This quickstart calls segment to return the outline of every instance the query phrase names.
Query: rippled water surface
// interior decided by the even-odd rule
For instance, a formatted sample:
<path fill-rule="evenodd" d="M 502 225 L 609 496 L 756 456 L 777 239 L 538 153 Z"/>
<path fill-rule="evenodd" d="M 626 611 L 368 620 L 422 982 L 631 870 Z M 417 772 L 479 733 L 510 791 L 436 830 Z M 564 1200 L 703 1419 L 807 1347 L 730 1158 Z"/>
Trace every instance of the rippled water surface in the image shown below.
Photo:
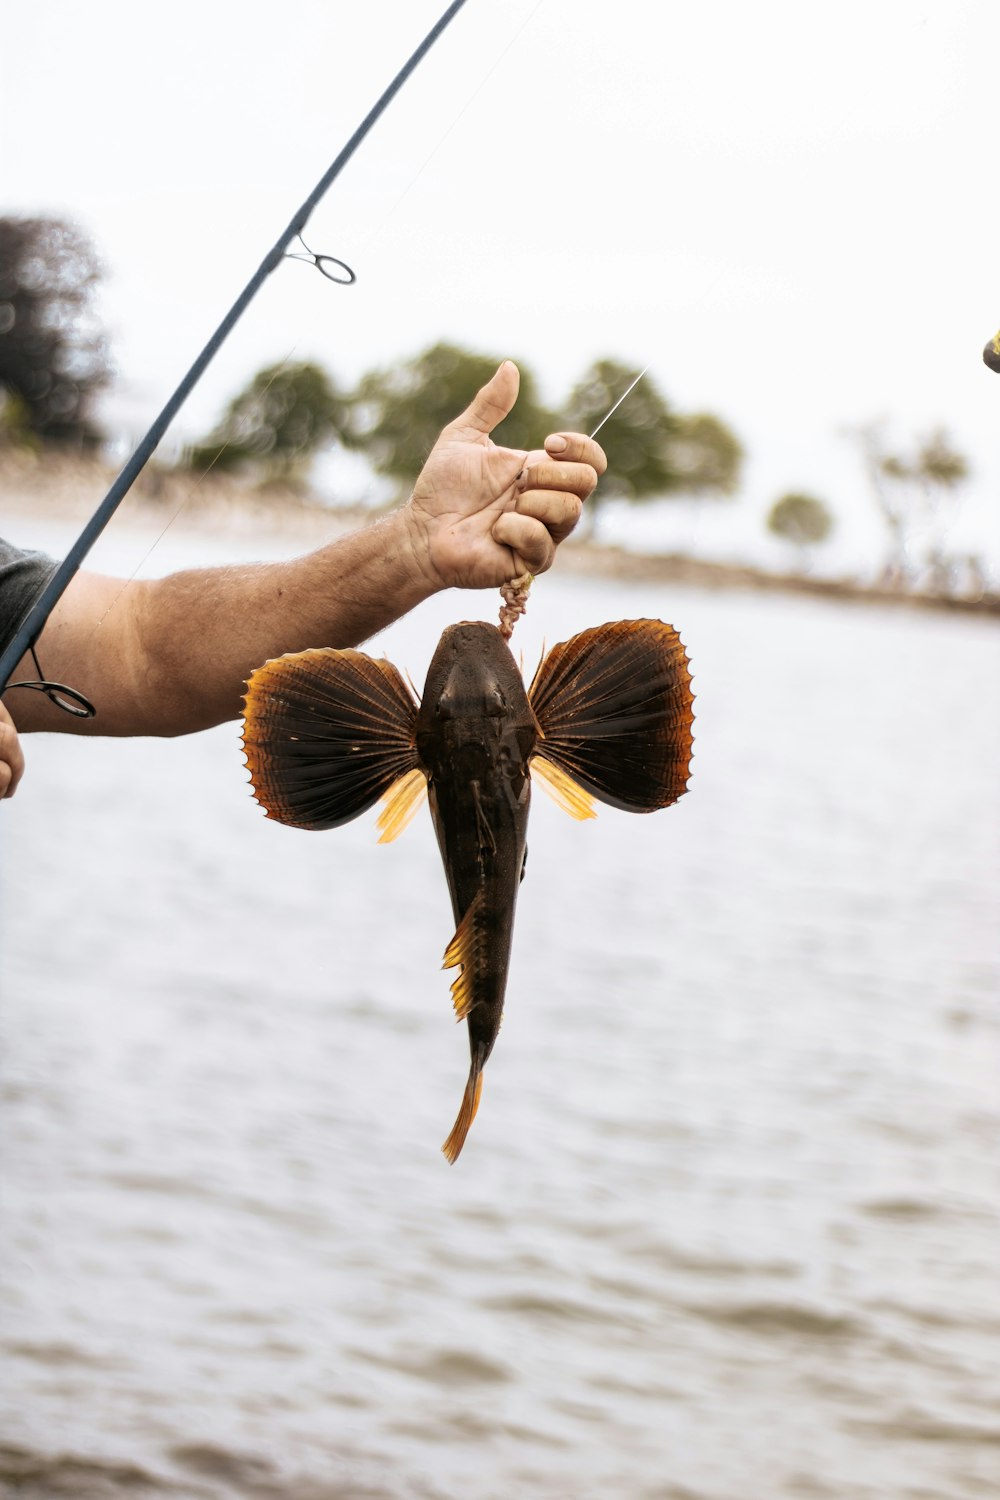
<path fill-rule="evenodd" d="M 439 959 L 451 932 L 449 903 L 427 813 L 392 847 L 376 846 L 372 815 L 328 835 L 271 826 L 249 800 L 235 728 L 170 743 L 33 739 L 23 791 L 3 812 L 3 1395 L 0 1493 L 31 1497 L 180 1496 L 200 1500 L 330 1500 L 334 1497 L 759 1500 L 981 1500 L 1000 1489 L 998 765 L 1000 634 L 986 621 L 795 600 L 545 578 L 516 637 L 532 669 L 541 645 L 603 620 L 655 614 L 681 628 L 697 674 L 697 750 L 691 792 L 674 810 L 645 819 L 603 809 L 597 823 L 575 824 L 536 794 L 504 1027 L 487 1072 L 482 1108 L 459 1164 L 450 1169 L 438 1151 L 457 1110 L 468 1062 Z M 440 628 L 462 614 L 493 616 L 494 600 L 450 595 L 394 628 L 379 646 L 420 683 Z"/>

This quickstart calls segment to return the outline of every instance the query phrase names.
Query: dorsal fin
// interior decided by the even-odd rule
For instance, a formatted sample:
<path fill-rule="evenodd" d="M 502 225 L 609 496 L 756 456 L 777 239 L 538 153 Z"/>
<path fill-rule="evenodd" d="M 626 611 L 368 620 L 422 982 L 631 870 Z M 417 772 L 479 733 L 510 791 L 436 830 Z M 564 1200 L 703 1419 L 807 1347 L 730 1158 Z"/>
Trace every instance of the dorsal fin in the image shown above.
<path fill-rule="evenodd" d="M 542 758 L 602 801 L 628 811 L 647 812 L 672 805 L 686 790 L 692 750 L 693 697 L 686 653 L 675 629 L 655 619 L 616 622 L 589 629 L 554 647 L 541 662 L 528 693 L 542 734 L 535 761 Z"/>

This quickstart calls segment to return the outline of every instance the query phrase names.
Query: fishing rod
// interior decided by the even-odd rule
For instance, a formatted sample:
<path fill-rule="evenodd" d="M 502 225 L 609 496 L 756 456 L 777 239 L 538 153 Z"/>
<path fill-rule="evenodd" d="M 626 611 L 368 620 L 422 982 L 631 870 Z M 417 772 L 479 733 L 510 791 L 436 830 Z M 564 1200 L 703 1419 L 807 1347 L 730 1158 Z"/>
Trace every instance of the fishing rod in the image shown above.
<path fill-rule="evenodd" d="M 14 638 L 0 657 L 0 695 L 6 689 L 12 673 L 24 654 L 33 650 L 51 612 L 155 450 L 174 417 L 251 301 L 269 276 L 285 258 L 304 259 L 315 265 L 326 278 L 347 286 L 356 280 L 353 270 L 337 257 L 313 254 L 301 238 L 311 214 L 405 82 L 467 0 L 453 0 L 390 83 L 299 208 L 161 410 L 23 620 Z M 75 690 L 41 681 L 15 685 L 36 687 L 73 715 L 92 718 L 93 706 Z M 305 254 L 288 250 L 297 239 Z"/>

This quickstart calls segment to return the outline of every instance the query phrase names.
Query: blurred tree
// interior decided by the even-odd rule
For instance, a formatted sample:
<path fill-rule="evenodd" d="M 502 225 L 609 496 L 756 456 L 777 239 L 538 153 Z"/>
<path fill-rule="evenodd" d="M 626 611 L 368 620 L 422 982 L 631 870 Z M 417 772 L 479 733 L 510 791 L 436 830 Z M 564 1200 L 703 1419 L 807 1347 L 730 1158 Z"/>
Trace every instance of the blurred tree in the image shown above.
<path fill-rule="evenodd" d="M 600 502 L 614 497 L 636 500 L 673 494 L 730 494 L 737 484 L 743 452 L 739 441 L 721 420 L 707 413 L 684 415 L 673 412 L 648 372 L 601 429 L 599 439 L 609 456 L 609 470 L 586 508 L 593 522 Z M 596 360 L 571 393 L 561 426 L 586 432 L 593 431 L 636 377 L 636 369 L 609 359 Z"/>
<path fill-rule="evenodd" d="M 61 219 L 40 218 L 0 218 L 0 385 L 9 395 L 3 412 L 6 431 L 51 442 L 92 445 L 101 437 L 89 414 L 96 395 L 111 379 L 107 345 L 92 309 L 92 298 L 102 272 L 91 244 L 79 228 Z"/>
<path fill-rule="evenodd" d="M 883 422 L 878 420 L 847 430 L 846 435 L 857 443 L 875 501 L 889 534 L 889 554 L 882 571 L 882 582 L 894 586 L 902 586 L 906 572 L 906 540 L 904 511 L 900 503 L 901 495 L 895 482 L 904 477 L 905 467 L 902 460 L 890 453 L 887 448 Z"/>
<path fill-rule="evenodd" d="M 349 400 L 338 392 L 325 370 L 312 362 L 282 363 L 262 369 L 229 404 L 220 423 L 204 441 L 189 449 L 188 463 L 198 469 L 212 467 L 226 471 L 256 467 L 269 477 L 287 479 L 297 476 L 322 444 L 334 441 L 344 442 L 348 424 Z"/>
<path fill-rule="evenodd" d="M 823 501 L 804 493 L 790 492 L 777 499 L 768 514 L 767 523 L 768 530 L 773 534 L 792 544 L 797 550 L 801 563 L 810 548 L 826 540 L 833 528 L 833 517 Z"/>
<path fill-rule="evenodd" d="M 24 444 L 30 441 L 28 434 L 30 430 L 25 403 L 22 397 L 14 391 L 0 386 L 0 448 L 5 444 Z"/>
<path fill-rule="evenodd" d="M 743 456 L 742 446 L 735 434 L 718 418 L 708 413 L 675 416 L 677 431 L 672 447 L 675 466 L 681 478 L 679 488 L 689 494 L 705 494 L 728 495 L 733 493 L 738 483 Z"/>
<path fill-rule="evenodd" d="M 954 491 L 955 487 L 968 477 L 969 467 L 967 460 L 953 447 L 945 430 L 939 428 L 934 430 L 920 442 L 916 457 L 915 474 L 927 493 L 932 497 L 930 503 L 936 507 Z"/>
<path fill-rule="evenodd" d="M 957 489 L 969 475 L 968 461 L 954 448 L 946 431 L 940 427 L 917 439 L 911 457 L 888 449 L 882 423 L 872 423 L 857 429 L 851 434 L 859 444 L 873 491 L 890 536 L 890 552 L 881 580 L 898 588 L 908 581 L 911 571 L 911 554 L 919 533 L 925 533 L 925 562 L 929 565 L 935 586 L 945 586 L 947 572 L 941 528 L 947 524 L 946 509 L 953 513 Z"/>
<path fill-rule="evenodd" d="M 681 424 L 647 372 L 614 414 L 600 428 L 599 439 L 609 456 L 609 469 L 587 507 L 593 512 L 596 500 L 616 497 L 636 499 L 677 489 L 681 479 L 672 449 Z M 594 430 L 636 378 L 638 370 L 610 359 L 600 359 L 591 365 L 569 395 L 563 426 L 586 433 Z"/>
<path fill-rule="evenodd" d="M 441 342 L 394 369 L 373 371 L 364 376 L 354 398 L 351 444 L 366 455 L 377 472 L 407 484 L 415 478 L 443 427 L 465 409 L 475 392 L 491 378 L 501 361 L 493 356 L 478 354 Z M 520 360 L 520 393 L 514 411 L 495 430 L 492 437 L 497 444 L 526 449 L 537 448 L 557 424 L 552 416 L 540 403 L 534 377 Z"/>
<path fill-rule="evenodd" d="M 949 591 L 951 570 L 946 553 L 946 533 L 955 516 L 957 488 L 969 477 L 968 461 L 953 447 L 945 430 L 938 427 L 920 441 L 914 466 L 914 476 L 922 491 L 923 502 L 921 519 L 927 530 L 926 559 L 932 588 L 942 592 Z"/>

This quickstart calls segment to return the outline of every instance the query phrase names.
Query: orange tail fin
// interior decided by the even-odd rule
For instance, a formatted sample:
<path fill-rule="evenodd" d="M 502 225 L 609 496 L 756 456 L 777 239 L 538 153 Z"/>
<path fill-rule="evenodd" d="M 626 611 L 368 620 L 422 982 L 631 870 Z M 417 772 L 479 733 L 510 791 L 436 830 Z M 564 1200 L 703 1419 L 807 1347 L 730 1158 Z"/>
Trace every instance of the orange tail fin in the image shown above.
<path fill-rule="evenodd" d="M 481 1064 L 475 1059 L 471 1066 L 468 1080 L 459 1113 L 453 1128 L 442 1149 L 449 1162 L 453 1164 L 458 1158 L 479 1106 L 483 1081 Z"/>

